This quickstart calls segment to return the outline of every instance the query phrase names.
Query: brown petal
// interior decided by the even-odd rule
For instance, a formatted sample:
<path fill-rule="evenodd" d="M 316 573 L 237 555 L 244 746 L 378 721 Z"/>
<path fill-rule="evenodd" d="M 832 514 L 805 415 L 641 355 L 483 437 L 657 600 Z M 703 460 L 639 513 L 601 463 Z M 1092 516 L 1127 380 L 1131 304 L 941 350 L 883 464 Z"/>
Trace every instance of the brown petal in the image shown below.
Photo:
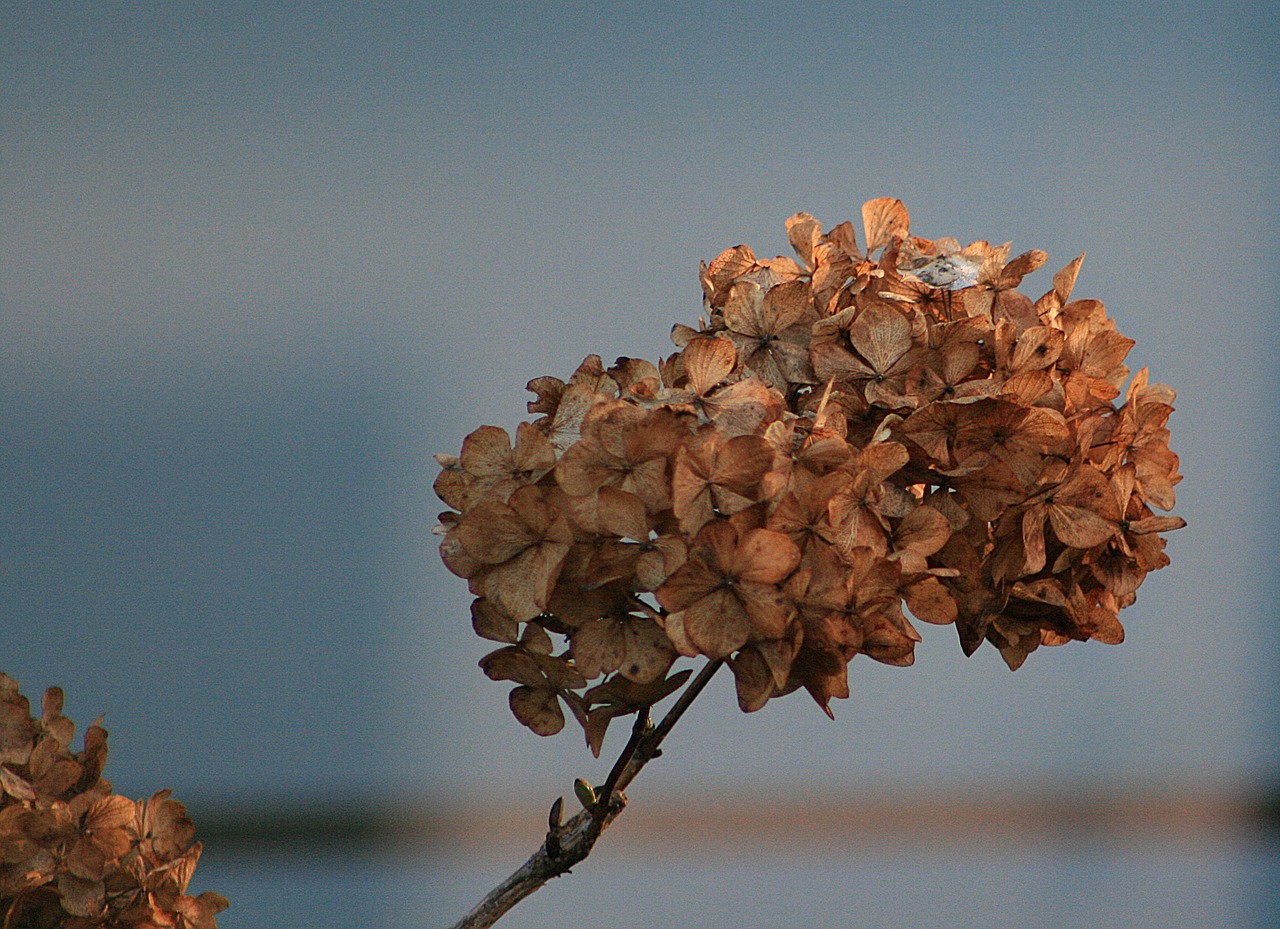
<path fill-rule="evenodd" d="M 1130 350 L 1137 342 L 1115 331 L 1103 331 L 1095 333 L 1090 338 L 1080 361 L 1079 367 L 1088 377 L 1105 378 L 1112 374 L 1119 367 Z"/>
<path fill-rule="evenodd" d="M 871 658 L 882 663 L 900 667 L 913 665 L 915 643 L 921 640 L 919 634 L 899 616 L 894 616 L 889 610 L 877 610 L 862 618 L 863 636 L 862 650 Z"/>
<path fill-rule="evenodd" d="M 811 317 L 811 302 L 809 285 L 805 281 L 795 280 L 786 282 L 770 288 L 764 296 L 764 314 L 765 330 L 761 335 L 778 335 L 791 327 L 807 322 Z"/>
<path fill-rule="evenodd" d="M 910 456 L 905 447 L 898 442 L 875 442 L 861 450 L 855 457 L 857 467 L 866 469 L 870 476 L 870 483 L 877 484 L 886 480 L 906 465 L 910 461 Z"/>
<path fill-rule="evenodd" d="M 625 655 L 619 671 L 626 679 L 642 684 L 648 684 L 662 677 L 671 666 L 676 656 L 673 646 L 662 630 L 651 620 L 630 619 L 622 627 L 626 644 Z"/>
<path fill-rule="evenodd" d="M 561 450 L 567 449 L 581 438 L 581 427 L 584 419 L 601 396 L 597 391 L 584 384 L 572 384 L 566 388 L 546 428 L 548 438 L 554 447 Z"/>
<path fill-rule="evenodd" d="M 811 214 L 804 212 L 799 212 L 787 219 L 785 224 L 789 240 L 793 248 L 810 269 L 816 265 L 813 259 L 814 251 L 822 236 L 822 227 Z"/>
<path fill-rule="evenodd" d="M 1103 543 L 1118 530 L 1114 522 L 1106 519 L 1092 510 L 1076 507 L 1053 505 L 1048 508 L 1049 521 L 1058 539 L 1072 548 L 1089 548 Z"/>
<path fill-rule="evenodd" d="M 1018 336 L 1009 364 L 1011 373 L 1045 369 L 1053 365 L 1061 354 L 1064 342 L 1064 334 L 1061 330 L 1047 326 L 1036 326 L 1028 329 Z"/>
<path fill-rule="evenodd" d="M 950 442 L 958 430 L 957 408 L 954 404 L 931 403 L 912 413 L 904 422 L 901 428 L 902 432 L 940 466 L 944 467 L 950 462 Z"/>
<path fill-rule="evenodd" d="M 912 347 L 912 325 L 902 313 L 892 308 L 877 304 L 869 307 L 860 314 L 850 327 L 849 340 L 877 374 L 887 373 L 900 358 Z"/>
<path fill-rule="evenodd" d="M 58 687 L 50 687 L 45 692 L 42 702 L 42 713 L 41 724 L 45 731 L 56 739 L 64 746 L 69 746 L 74 734 L 74 725 L 71 720 L 61 715 L 62 711 L 64 698 L 62 689 Z"/>
<path fill-rule="evenodd" d="M 623 661 L 626 647 L 621 620 L 606 616 L 587 621 L 575 629 L 571 638 L 574 663 L 585 679 L 590 680 L 617 669 Z"/>
<path fill-rule="evenodd" d="M 747 643 L 751 628 L 746 612 L 740 600 L 730 590 L 718 589 L 699 600 L 682 613 L 682 618 L 685 632 L 701 653 L 712 659 L 727 657 Z"/>
<path fill-rule="evenodd" d="M 1128 527 L 1130 532 L 1138 535 L 1147 533 L 1172 531 L 1187 526 L 1186 520 L 1179 517 L 1153 515 L 1148 517 L 1131 522 Z"/>
<path fill-rule="evenodd" d="M 725 325 L 732 331 L 756 338 L 772 334 L 763 313 L 764 291 L 758 284 L 746 280 L 735 282 L 730 289 L 723 310 Z"/>
<path fill-rule="evenodd" d="M 555 449 L 545 434 L 530 423 L 519 423 L 514 451 L 514 464 L 517 471 L 528 472 L 539 476 L 552 468 L 555 464 Z"/>
<path fill-rule="evenodd" d="M 702 558 L 694 558 L 687 561 L 669 577 L 655 592 L 656 599 L 663 608 L 673 613 L 683 611 L 716 589 L 720 583 L 720 576 L 711 570 Z"/>
<path fill-rule="evenodd" d="M 563 729 L 565 721 L 556 693 L 548 688 L 521 686 L 512 690 L 509 696 L 509 704 L 513 713 L 519 721 L 538 735 L 547 736 L 554 735 Z"/>
<path fill-rule="evenodd" d="M 747 378 L 719 389 L 703 400 L 708 415 L 723 433 L 730 436 L 738 436 L 756 433 L 765 425 L 782 417 L 785 405 L 781 394 L 756 378 Z"/>
<path fill-rule="evenodd" d="M 36 724 L 31 717 L 29 700 L 20 693 L 17 682 L 0 672 L 0 763 L 26 764 L 30 753 Z"/>
<path fill-rule="evenodd" d="M 685 370 L 688 376 L 690 389 L 696 394 L 703 395 L 726 379 L 732 372 L 737 362 L 737 352 L 732 342 L 726 338 L 714 337 L 704 337 L 692 341 L 684 350 L 682 357 Z"/>
<path fill-rule="evenodd" d="M 90 808 L 85 818 L 86 827 L 96 833 L 119 828 L 133 821 L 135 810 L 134 801 L 122 796 L 114 795 L 105 797 L 95 802 Z"/>
<path fill-rule="evenodd" d="M 456 575 L 463 578 L 474 578 L 484 570 L 484 563 L 472 556 L 462 544 L 454 523 L 446 532 L 439 547 L 439 551 L 442 561 L 449 570 Z"/>
<path fill-rule="evenodd" d="M 950 523 L 944 515 L 932 507 L 926 506 L 919 506 L 904 518 L 894 534 L 897 549 L 911 549 L 915 554 L 926 557 L 937 552 L 945 545 L 951 534 Z"/>
<path fill-rule="evenodd" d="M 105 888 L 102 879 L 85 879 L 77 876 L 69 870 L 58 876 L 57 884 L 59 899 L 63 909 L 72 916 L 95 917 L 102 913 L 105 893 Z"/>
<path fill-rule="evenodd" d="M 776 639 L 784 634 L 794 612 L 794 608 L 784 593 L 776 587 L 744 582 L 736 586 L 735 592 L 755 630 L 765 639 Z"/>
<path fill-rule="evenodd" d="M 1099 606 L 1094 608 L 1091 612 L 1094 628 L 1090 637 L 1104 644 L 1120 644 L 1124 641 L 1125 633 L 1122 625 L 1114 612 Z"/>
<path fill-rule="evenodd" d="M 1000 276 L 1000 286 L 1005 287 L 1013 287 L 1020 283 L 1022 278 L 1041 267 L 1048 260 L 1048 254 L 1042 250 L 1034 249 L 1021 254 L 1005 265 Z"/>
<path fill-rule="evenodd" d="M 650 530 L 643 501 L 635 495 L 609 486 L 600 487 L 598 495 L 598 519 L 600 527 L 606 531 L 620 538 L 632 539 L 636 541 L 648 541 Z"/>
<path fill-rule="evenodd" d="M 1057 411 L 1040 407 L 1033 407 L 1026 410 L 1023 418 L 1017 429 L 1017 443 L 1042 452 L 1050 452 L 1059 447 L 1070 438 L 1070 431 L 1062 414 Z"/>
<path fill-rule="evenodd" d="M 1134 593 L 1143 581 L 1147 572 L 1132 558 L 1120 551 L 1112 551 L 1109 546 L 1103 552 L 1089 559 L 1089 565 L 1095 578 L 1115 597 L 1120 598 Z"/>
<path fill-rule="evenodd" d="M 488 654 L 479 662 L 479 666 L 490 679 L 496 681 L 506 680 L 530 686 L 543 686 L 547 682 L 540 666 L 533 657 L 517 647 L 509 647 L 497 650 Z"/>
<path fill-rule="evenodd" d="M 1054 491 L 1049 499 L 1048 516 L 1054 532 L 1063 543 L 1074 548 L 1088 548 L 1106 541 L 1117 531 L 1120 509 L 1109 480 L 1092 466 L 1082 465 L 1076 469 L 1071 478 Z"/>
<path fill-rule="evenodd" d="M 1065 306 L 1069 300 L 1080 270 L 1085 255 L 1082 254 L 1056 273 L 1053 279 L 1054 291 L 1061 305 Z"/>
<path fill-rule="evenodd" d="M 512 452 L 510 438 L 506 430 L 493 426 L 481 426 L 464 439 L 460 458 L 462 466 L 469 473 L 480 475 L 505 470 L 511 459 Z"/>
<path fill-rule="evenodd" d="M 744 712 L 754 712 L 762 708 L 775 693 L 775 682 L 769 667 L 757 649 L 749 647 L 730 660 L 729 664 L 735 679 L 735 685 L 739 707 Z"/>
<path fill-rule="evenodd" d="M 876 373 L 854 354 L 838 342 L 814 339 L 810 346 L 810 358 L 816 377 L 823 381 L 833 381 L 840 383 L 873 377 Z"/>
<path fill-rule="evenodd" d="M 476 598 L 471 605 L 472 624 L 474 631 L 480 636 L 489 640 L 512 644 L 517 641 L 518 623 L 491 601 L 481 598 Z"/>
<path fill-rule="evenodd" d="M 510 505 L 497 500 L 486 500 L 463 514 L 456 529 L 457 540 L 471 556 L 485 564 L 500 564 L 510 560 L 537 542 L 538 537 L 534 529 L 514 511 Z"/>
<path fill-rule="evenodd" d="M 1027 509 L 1022 518 L 1022 542 L 1025 555 L 1023 571 L 1033 575 L 1044 567 L 1046 560 L 1045 542 L 1043 529 L 1044 517 L 1044 509 L 1040 504 Z"/>
<path fill-rule="evenodd" d="M 747 533 L 734 554 L 733 561 L 739 577 L 744 581 L 756 584 L 779 584 L 798 566 L 801 554 L 794 542 L 783 533 L 765 529 L 756 529 Z"/>
<path fill-rule="evenodd" d="M 511 560 L 490 569 L 478 578 L 478 593 L 492 600 L 512 617 L 522 622 L 532 618 L 547 609 L 552 591 L 569 546 L 565 544 L 546 543 L 530 547 Z"/>
<path fill-rule="evenodd" d="M 898 239 L 905 238 L 909 229 L 909 214 L 903 203 L 899 199 L 885 197 L 867 201 L 862 208 L 862 217 L 866 234 L 868 255 Z"/>
<path fill-rule="evenodd" d="M 550 656 L 554 648 L 553 642 L 545 629 L 534 622 L 527 622 L 518 642 L 526 651 L 536 656 Z"/>
<path fill-rule="evenodd" d="M 30 756 L 29 767 L 33 785 L 39 795 L 46 797 L 59 797 L 79 782 L 83 770 L 81 765 L 70 756 L 64 743 L 53 737 L 45 737 L 39 741 Z"/>
<path fill-rule="evenodd" d="M 953 482 L 956 489 L 962 493 L 966 508 L 979 520 L 986 522 L 994 522 L 1007 507 L 1025 498 L 1026 492 L 1008 464 L 998 459 L 993 458 L 977 471 L 959 477 Z"/>
<path fill-rule="evenodd" d="M 35 801 L 36 795 L 31 784 L 26 780 L 15 773 L 7 767 L 0 765 L 0 792 L 21 801 Z"/>
<path fill-rule="evenodd" d="M 912 614 L 923 621 L 943 625 L 953 623 L 959 615 L 956 602 L 944 584 L 935 577 L 925 577 L 908 585 L 903 591 L 905 601 Z"/>
<path fill-rule="evenodd" d="M 773 465 L 773 449 L 763 437 L 754 435 L 739 435 L 723 443 L 716 456 L 712 477 L 714 483 L 740 494 L 746 493 L 757 485 L 764 474 Z"/>

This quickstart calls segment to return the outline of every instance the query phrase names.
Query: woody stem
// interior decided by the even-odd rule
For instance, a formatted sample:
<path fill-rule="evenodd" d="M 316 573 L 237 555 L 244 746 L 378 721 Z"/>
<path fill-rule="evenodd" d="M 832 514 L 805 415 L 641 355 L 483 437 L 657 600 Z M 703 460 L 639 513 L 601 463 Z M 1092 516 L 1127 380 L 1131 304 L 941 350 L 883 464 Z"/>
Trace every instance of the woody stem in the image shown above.
<path fill-rule="evenodd" d="M 621 792 L 648 762 L 659 755 L 661 743 L 724 662 L 723 658 L 705 664 L 656 727 L 652 726 L 647 710 L 640 712 L 630 738 L 597 796 L 596 803 L 562 824 L 554 822 L 545 842 L 518 870 L 487 894 L 475 908 L 454 925 L 451 929 L 488 929 L 517 903 L 537 890 L 549 880 L 566 873 L 589 855 L 600 835 L 624 808 L 626 801 Z M 559 821 L 558 805 L 553 810 L 553 818 Z"/>
<path fill-rule="evenodd" d="M 715 674 L 724 663 L 722 658 L 713 660 L 704 665 L 657 726 L 644 733 L 636 747 L 634 754 L 622 770 L 615 786 L 618 791 L 624 790 L 646 764 L 660 753 L 661 743 Z"/>
<path fill-rule="evenodd" d="M 637 717 L 627 744 L 619 755 L 605 782 L 598 791 L 593 815 L 599 821 L 608 809 L 614 793 L 620 790 L 619 781 L 624 771 L 635 756 L 647 733 L 653 731 L 649 707 L 637 712 Z"/>

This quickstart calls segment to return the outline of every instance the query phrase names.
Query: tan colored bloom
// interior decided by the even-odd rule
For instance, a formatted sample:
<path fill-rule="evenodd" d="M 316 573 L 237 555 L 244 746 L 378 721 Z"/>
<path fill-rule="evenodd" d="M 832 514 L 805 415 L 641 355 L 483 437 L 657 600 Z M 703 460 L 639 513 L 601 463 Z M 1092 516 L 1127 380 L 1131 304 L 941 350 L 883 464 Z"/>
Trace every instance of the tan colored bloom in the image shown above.
<path fill-rule="evenodd" d="M 625 614 L 601 616 L 579 625 L 571 634 L 572 654 L 578 670 L 588 681 L 603 674 L 617 671 L 624 677 L 642 684 L 649 683 L 666 674 L 676 657 L 675 649 L 659 627 L 648 618 Z"/>
<path fill-rule="evenodd" d="M 929 506 L 916 506 L 892 529 L 888 540 L 890 551 L 887 559 L 900 562 L 905 573 L 925 572 L 928 567 L 927 559 L 943 548 L 951 534 L 950 524 L 946 516 L 938 510 Z"/>
<path fill-rule="evenodd" d="M 871 302 L 863 308 L 852 307 L 815 325 L 811 352 L 814 371 L 821 381 L 833 380 L 840 389 L 863 394 L 868 402 L 894 406 L 898 405 L 897 398 L 904 395 L 905 380 L 919 361 L 911 322 L 893 303 Z"/>
<path fill-rule="evenodd" d="M 1020 576 L 1038 573 L 1046 564 L 1046 525 L 1051 529 L 1056 540 L 1068 548 L 1087 549 L 1104 543 L 1119 531 L 1120 509 L 1110 482 L 1090 464 L 1082 464 L 1077 466 L 1061 484 L 1039 495 L 1021 511 L 1021 543 L 1025 557 Z"/>
<path fill-rule="evenodd" d="M 526 486 L 515 492 L 506 503 L 493 499 L 477 505 L 462 515 L 456 530 L 459 543 L 471 556 L 486 567 L 472 579 L 473 592 L 494 602 L 511 617 L 522 621 L 537 615 L 545 609 L 562 563 L 572 541 L 572 532 L 563 514 L 545 501 L 538 487 Z"/>
<path fill-rule="evenodd" d="M 530 413 L 544 413 L 533 424 L 546 434 L 556 449 L 564 450 L 578 440 L 583 419 L 597 402 L 615 397 L 617 393 L 617 384 L 605 373 L 600 356 L 593 355 L 587 357 L 571 377 L 567 384 L 556 378 L 547 377 L 535 378 L 528 383 L 527 388 L 539 398 L 526 404 Z"/>
<path fill-rule="evenodd" d="M 701 265 L 700 276 L 703 287 L 705 304 L 714 309 L 722 308 L 732 285 L 740 281 L 751 281 L 766 290 L 775 285 L 796 278 L 802 271 L 790 258 L 758 259 L 749 246 L 741 245 L 726 250 L 710 263 Z"/>
<path fill-rule="evenodd" d="M 100 776 L 106 753 L 106 732 L 95 722 L 86 731 L 82 752 L 69 748 L 74 726 L 62 713 L 63 695 L 59 687 L 46 690 L 39 721 L 28 717 L 29 706 L 12 679 L 0 673 L 0 739 L 6 746 L 0 779 L 0 918 L 12 926 L 129 927 L 177 926 L 186 929 L 216 929 L 215 914 L 226 907 L 227 900 L 211 892 L 194 899 L 184 895 L 199 853 L 198 843 L 191 845 L 194 827 L 165 790 L 144 804 L 116 795 Z"/>
<path fill-rule="evenodd" d="M 1025 486 L 1032 486 L 1040 479 L 1045 457 L 1064 448 L 1070 439 L 1070 430 L 1061 414 L 1053 410 L 1037 407 L 1026 407 L 1004 399 L 985 399 L 961 407 L 961 422 L 954 439 L 954 456 L 959 463 L 977 455 L 992 455 L 1002 460 Z"/>
<path fill-rule="evenodd" d="M 1033 302 L 1018 287 L 1047 257 L 1035 249 L 1010 258 L 1011 246 L 914 236 L 902 202 L 882 197 L 863 205 L 864 248 L 849 221 L 827 230 L 808 212 L 791 215 L 785 224 L 796 258 L 761 259 L 746 245 L 727 249 L 700 269 L 705 318 L 671 329 L 677 352 L 655 364 L 626 356 L 609 368 L 590 355 L 567 381 L 544 377 L 529 382 L 535 419 L 514 434 L 486 426 L 469 435 L 459 456 L 443 456 L 436 491 L 455 511 L 440 516 L 441 556 L 477 595 L 471 614 L 476 633 L 504 645 L 483 662 L 487 674 L 515 682 L 511 710 L 535 732 L 558 731 L 567 706 L 597 754 L 610 720 L 650 707 L 680 676 L 666 677 L 675 655 L 728 658 L 744 711 L 803 686 L 823 708 L 848 693 L 847 665 L 857 653 L 897 666 L 911 665 L 920 636 L 910 620 L 955 626 L 966 655 L 989 641 L 1014 668 L 1041 645 L 1123 639 L 1119 616 L 1149 572 L 1168 564 L 1162 534 L 1184 524 L 1151 511 L 1172 507 L 1179 463 L 1168 442 L 1174 392 L 1139 372 L 1124 390 L 1132 341 L 1119 333 L 1100 301 L 1076 298 L 1079 257 L 1054 275 L 1052 288 Z M 75 768 L 50 747 L 19 773 L 6 774 L 2 757 L 33 758 L 32 734 L 0 713 L 0 777 L 11 796 L 71 783 Z"/>
<path fill-rule="evenodd" d="M 904 204 L 898 199 L 885 197 L 872 200 L 864 204 L 861 211 L 866 235 L 866 253 L 869 258 L 873 254 L 906 237 L 909 226 L 909 216 Z"/>
<path fill-rule="evenodd" d="M 690 668 L 676 673 L 663 680 L 640 683 L 617 674 L 603 683 L 589 689 L 583 695 L 581 706 L 590 708 L 582 711 L 582 720 L 588 745 L 594 756 L 599 757 L 602 743 L 609 723 L 617 717 L 643 711 L 670 695 L 684 683 L 692 673 Z"/>
<path fill-rule="evenodd" d="M 876 442 L 865 447 L 840 471 L 848 478 L 831 496 L 828 505 L 829 521 L 836 531 L 834 542 L 843 553 L 859 547 L 867 548 L 879 555 L 886 554 L 890 512 L 901 499 L 902 491 L 889 483 L 889 478 L 909 462 L 909 454 L 903 445 L 893 442 Z"/>
<path fill-rule="evenodd" d="M 728 661 L 734 676 L 739 706 L 745 712 L 753 712 L 761 708 L 774 696 L 781 694 L 789 681 L 791 667 L 804 635 L 798 625 L 792 624 L 788 634 L 782 638 L 753 642 L 742 649 Z"/>
<path fill-rule="evenodd" d="M 1134 479 L 1144 501 L 1164 510 L 1172 509 L 1175 501 L 1174 486 L 1180 481 L 1178 456 L 1168 448 L 1170 434 L 1166 424 L 1173 410 L 1174 391 L 1165 385 L 1148 385 L 1147 369 L 1143 368 L 1135 376 L 1128 389 L 1125 403 L 1110 420 L 1111 430 L 1104 447 L 1105 453 L 1098 464 L 1105 469 L 1113 469 L 1123 462 L 1134 465 Z"/>
<path fill-rule="evenodd" d="M 737 379 L 738 357 L 733 341 L 726 337 L 700 335 L 690 340 L 683 353 L 672 358 L 666 370 L 676 386 L 656 393 L 654 402 L 669 409 L 693 413 L 701 424 L 713 424 L 727 436 L 752 435 L 782 415 L 784 408 L 783 396 L 767 383 L 752 377 Z"/>
<path fill-rule="evenodd" d="M 520 722 L 539 735 L 552 735 L 562 730 L 565 720 L 559 702 L 570 697 L 570 691 L 585 686 L 586 680 L 564 658 L 549 655 L 551 644 L 544 633 L 526 638 L 519 645 L 506 647 L 490 653 L 479 664 L 487 676 L 496 681 L 512 681 L 518 685 L 509 695 L 509 707 Z"/>
<path fill-rule="evenodd" d="M 474 503 L 487 498 L 506 500 L 518 487 L 536 483 L 555 466 L 555 450 L 545 435 L 530 423 L 522 423 L 518 428 L 514 448 L 507 432 L 497 427 L 483 426 L 465 438 L 460 457 L 436 456 L 444 467 L 433 488 L 443 501 L 458 510 L 463 510 Z"/>
<path fill-rule="evenodd" d="M 974 287 L 964 290 L 961 297 L 968 316 L 986 316 L 996 322 L 1008 320 L 1022 327 L 1035 325 L 1039 318 L 1031 300 L 1016 289 L 1026 275 L 1042 266 L 1047 259 L 1047 253 L 1039 250 L 1028 251 L 1008 262 L 1010 244 L 1006 243 L 988 254 L 982 265 Z"/>
<path fill-rule="evenodd" d="M 809 361 L 810 330 L 814 318 L 809 287 L 804 281 L 794 280 L 766 290 L 751 281 L 737 281 L 731 286 L 722 313 L 728 337 L 733 343 L 743 364 L 770 386 L 785 391 L 790 385 L 814 383 L 815 377 Z"/>
<path fill-rule="evenodd" d="M 707 522 L 721 516 L 729 516 L 758 502 L 756 491 L 761 480 L 774 464 L 773 449 L 763 437 L 749 435 L 724 438 L 721 432 L 706 428 L 677 450 L 672 481 L 672 498 L 673 510 L 684 532 L 691 537 Z"/>
<path fill-rule="evenodd" d="M 560 486 L 566 493 L 576 496 L 592 494 L 606 485 L 637 496 L 648 509 L 656 512 L 670 507 L 670 480 L 668 476 L 670 457 L 686 433 L 673 414 L 664 410 L 647 411 L 620 400 L 596 404 L 583 420 L 580 440 L 567 449 L 556 466 L 555 475 Z"/>
<path fill-rule="evenodd" d="M 1125 465 L 1112 476 L 1111 483 L 1116 499 L 1123 502 L 1118 530 L 1093 549 L 1082 554 L 1080 560 L 1089 567 L 1095 577 L 1118 602 L 1127 603 L 1134 595 L 1147 574 L 1169 564 L 1169 559 L 1165 552 L 1165 540 L 1158 534 L 1184 527 L 1186 521 L 1178 517 L 1155 515 L 1137 491 L 1134 465 Z"/>
<path fill-rule="evenodd" d="M 659 603 L 680 621 L 690 641 L 707 657 L 722 659 L 743 646 L 754 634 L 762 638 L 779 638 L 784 632 L 793 609 L 778 586 L 800 562 L 800 552 L 785 535 L 761 528 L 742 534 L 728 522 L 710 522 L 701 529 L 691 549 L 689 559 L 655 592 Z"/>
<path fill-rule="evenodd" d="M 849 474 L 843 471 L 834 471 L 819 478 L 815 478 L 797 486 L 780 497 L 768 518 L 767 528 L 786 534 L 801 551 L 803 564 L 809 565 L 821 552 L 839 539 L 839 530 L 830 518 L 830 502 L 835 494 L 846 488 L 849 482 Z"/>

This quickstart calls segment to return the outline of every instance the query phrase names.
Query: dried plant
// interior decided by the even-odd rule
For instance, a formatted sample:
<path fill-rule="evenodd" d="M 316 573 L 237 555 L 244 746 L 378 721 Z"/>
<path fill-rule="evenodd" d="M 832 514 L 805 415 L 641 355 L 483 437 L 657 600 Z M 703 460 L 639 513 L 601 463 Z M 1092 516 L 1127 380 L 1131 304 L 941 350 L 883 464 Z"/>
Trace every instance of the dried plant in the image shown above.
<path fill-rule="evenodd" d="M 1016 289 L 1048 256 L 1036 249 L 1010 259 L 1010 247 L 913 237 L 903 203 L 884 197 L 863 205 L 864 245 L 847 221 L 826 232 L 810 214 L 795 214 L 785 224 L 797 258 L 759 259 L 747 245 L 729 249 L 700 269 L 706 315 L 697 329 L 677 324 L 671 336 L 681 351 L 659 362 L 588 357 L 568 381 L 542 376 L 530 382 L 532 420 L 515 433 L 484 425 L 465 439 L 459 456 L 442 456 L 435 492 L 452 509 L 440 516 L 441 555 L 451 571 L 469 581 L 475 632 L 502 645 L 479 663 L 490 679 L 514 682 L 509 704 L 518 721 L 543 736 L 562 730 L 567 707 L 597 757 L 612 719 L 636 715 L 631 739 L 602 790 L 580 784 L 585 813 L 561 826 L 557 806 L 546 846 L 528 863 L 533 887 L 582 858 L 621 804 L 620 794 L 712 672 L 727 662 L 744 712 L 803 688 L 829 716 L 831 699 L 849 697 L 847 668 L 858 653 L 891 665 L 910 666 L 920 634 L 911 621 L 954 626 L 966 655 L 990 642 L 1014 670 L 1037 648 L 1091 639 L 1115 644 L 1124 638 L 1119 616 L 1149 572 L 1168 564 L 1162 533 L 1185 525 L 1182 519 L 1153 512 L 1172 508 L 1179 460 L 1167 445 L 1174 392 L 1123 364 L 1134 342 L 1119 333 L 1099 300 L 1071 298 L 1083 255 L 1057 273 L 1050 290 L 1034 302 Z M 649 708 L 685 684 L 691 669 L 670 673 L 681 657 L 709 659 L 662 726 L 649 725 Z M 497 891 L 460 925 L 488 925 L 519 898 L 514 887 Z"/>
<path fill-rule="evenodd" d="M 97 719 L 85 732 L 82 751 L 71 751 L 74 724 L 62 714 L 63 694 L 60 688 L 49 688 L 43 697 L 41 717 L 34 718 L 14 679 L 0 673 L 0 927 L 14 929 L 216 929 L 215 914 L 228 906 L 225 898 L 209 891 L 194 897 L 186 893 L 202 849 L 185 808 L 164 789 L 146 800 L 134 801 L 116 794 L 101 775 L 107 756 L 107 734 Z"/>

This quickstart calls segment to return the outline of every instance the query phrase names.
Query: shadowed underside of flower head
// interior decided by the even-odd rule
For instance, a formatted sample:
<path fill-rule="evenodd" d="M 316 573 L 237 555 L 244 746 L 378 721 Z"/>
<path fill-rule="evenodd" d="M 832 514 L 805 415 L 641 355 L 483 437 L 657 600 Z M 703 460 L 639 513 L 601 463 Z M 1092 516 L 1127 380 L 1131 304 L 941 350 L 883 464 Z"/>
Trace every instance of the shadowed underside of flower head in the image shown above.
<path fill-rule="evenodd" d="M 597 755 L 609 720 L 645 709 L 680 685 L 688 672 L 667 676 L 679 656 L 729 659 L 744 711 L 803 687 L 829 715 L 831 698 L 848 696 L 847 667 L 856 655 L 906 667 L 920 638 L 912 620 L 955 627 L 966 655 L 990 642 L 1014 670 L 1038 647 L 1076 640 L 1122 641 L 1119 611 L 1132 603 L 1146 574 L 1169 563 L 1161 534 L 1184 525 L 1170 510 L 1179 474 L 1167 427 L 1175 392 L 1123 364 L 1133 342 L 1119 333 L 1099 300 L 1072 299 L 1080 258 L 1055 274 L 1051 290 L 1033 301 L 1016 289 L 1048 256 L 1035 250 L 1010 258 L 1010 247 L 913 237 L 902 202 L 884 197 L 864 205 L 862 243 L 848 221 L 826 231 L 807 213 L 786 221 L 796 258 L 761 259 L 743 244 L 701 266 L 705 317 L 671 332 L 679 351 L 655 363 L 622 357 L 610 368 L 591 355 L 567 381 L 543 376 L 530 382 L 532 420 L 515 433 L 485 425 L 466 438 L 460 456 L 443 456 L 435 491 L 453 509 L 441 515 L 442 558 L 471 587 L 475 631 L 503 646 L 480 663 L 491 678 L 516 682 L 511 701 L 516 717 L 541 735 L 560 730 L 568 706 Z"/>

